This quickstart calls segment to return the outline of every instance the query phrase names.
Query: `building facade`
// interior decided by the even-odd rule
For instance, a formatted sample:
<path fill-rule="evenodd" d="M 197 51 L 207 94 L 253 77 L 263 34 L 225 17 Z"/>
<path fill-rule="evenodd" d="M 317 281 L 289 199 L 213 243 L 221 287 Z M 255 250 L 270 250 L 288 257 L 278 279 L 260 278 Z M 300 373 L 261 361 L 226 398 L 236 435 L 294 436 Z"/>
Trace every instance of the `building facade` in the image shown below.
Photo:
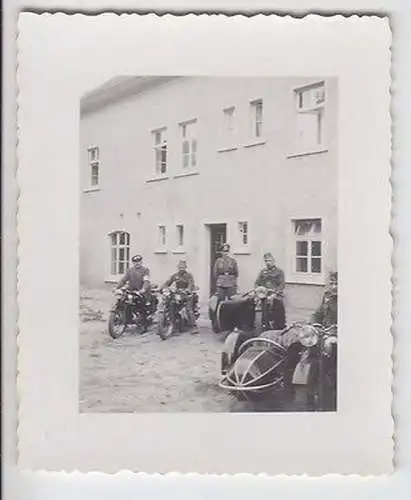
<path fill-rule="evenodd" d="M 250 289 L 263 262 L 263 253 L 270 251 L 285 273 L 287 301 L 305 317 L 318 305 L 328 272 L 337 270 L 337 166 L 337 79 L 329 78 L 119 77 L 84 96 L 81 102 L 80 144 L 81 186 L 81 283 L 90 287 L 117 281 L 129 264 L 132 254 L 141 253 L 155 283 L 161 285 L 174 270 L 179 259 L 184 256 L 205 300 L 213 290 L 212 266 L 221 243 L 227 240 L 240 268 L 239 287 L 243 292 Z"/>

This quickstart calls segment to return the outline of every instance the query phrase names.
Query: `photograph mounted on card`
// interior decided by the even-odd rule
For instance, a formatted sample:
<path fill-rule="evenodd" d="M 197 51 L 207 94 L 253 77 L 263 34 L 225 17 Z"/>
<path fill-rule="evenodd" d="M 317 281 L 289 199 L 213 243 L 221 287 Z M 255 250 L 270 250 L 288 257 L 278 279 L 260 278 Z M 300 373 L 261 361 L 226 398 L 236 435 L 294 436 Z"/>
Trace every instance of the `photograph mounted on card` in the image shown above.
<path fill-rule="evenodd" d="M 29 469 L 167 472 L 320 474 L 331 473 L 382 474 L 392 470 L 391 349 L 390 126 L 390 32 L 387 19 L 308 16 L 299 20 L 274 16 L 258 17 L 122 15 L 45 15 L 22 13 L 19 20 L 18 58 L 19 124 L 18 166 L 19 198 L 19 436 L 20 466 Z M 224 36 L 231 41 L 214 51 L 216 40 Z M 355 430 L 359 420 L 365 424 L 360 441 Z M 264 47 L 250 34 L 264 35 Z M 258 49 L 259 60 L 250 56 Z"/>

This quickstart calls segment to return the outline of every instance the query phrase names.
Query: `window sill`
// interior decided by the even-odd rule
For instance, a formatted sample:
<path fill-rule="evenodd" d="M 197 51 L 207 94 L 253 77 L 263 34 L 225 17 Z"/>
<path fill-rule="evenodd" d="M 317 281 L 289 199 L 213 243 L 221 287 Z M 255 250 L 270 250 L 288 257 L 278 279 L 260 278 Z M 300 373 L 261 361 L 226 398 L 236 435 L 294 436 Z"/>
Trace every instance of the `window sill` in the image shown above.
<path fill-rule="evenodd" d="M 309 285 L 324 286 L 325 284 L 325 280 L 323 276 L 322 275 L 318 276 L 309 275 L 303 276 L 291 275 L 286 278 L 286 283 L 289 284 L 293 284 L 298 285 L 300 284 L 305 285 Z"/>
<path fill-rule="evenodd" d="M 188 177 L 189 176 L 199 175 L 199 172 L 197 171 L 191 171 L 187 172 L 184 172 L 178 173 L 174 175 L 174 178 Z"/>
<path fill-rule="evenodd" d="M 105 283 L 112 284 L 117 284 L 119 280 L 120 280 L 122 276 L 119 275 L 118 277 L 114 276 L 110 276 L 105 278 L 104 281 Z"/>
<path fill-rule="evenodd" d="M 246 247 L 247 248 L 240 248 L 234 249 L 232 253 L 235 255 L 251 255 L 251 253 L 250 249 Z"/>
<path fill-rule="evenodd" d="M 175 249 L 171 251 L 173 252 L 171 253 L 176 254 L 186 254 L 186 251 L 183 249 Z"/>
<path fill-rule="evenodd" d="M 294 158 L 304 156 L 308 156 L 328 152 L 328 148 L 320 148 L 322 149 L 317 149 L 315 150 L 302 152 L 289 154 L 288 153 L 287 158 Z"/>
<path fill-rule="evenodd" d="M 153 251 L 155 252 L 153 253 L 158 254 L 166 254 L 169 252 L 165 249 L 158 249 Z"/>
<path fill-rule="evenodd" d="M 266 143 L 266 141 L 264 140 L 257 140 L 253 141 L 243 145 L 244 148 L 249 148 L 257 146 L 265 145 Z"/>
<path fill-rule="evenodd" d="M 91 187 L 83 189 L 83 192 L 86 193 L 95 192 L 100 191 L 100 187 L 98 186 L 94 186 L 92 187 Z"/>
<path fill-rule="evenodd" d="M 238 149 L 238 146 L 232 145 L 234 146 L 232 146 L 221 148 L 218 149 L 217 152 L 220 153 L 234 151 Z"/>
<path fill-rule="evenodd" d="M 157 177 L 153 177 L 146 180 L 146 183 L 149 183 L 163 181 L 169 179 L 169 176 L 155 176 Z"/>

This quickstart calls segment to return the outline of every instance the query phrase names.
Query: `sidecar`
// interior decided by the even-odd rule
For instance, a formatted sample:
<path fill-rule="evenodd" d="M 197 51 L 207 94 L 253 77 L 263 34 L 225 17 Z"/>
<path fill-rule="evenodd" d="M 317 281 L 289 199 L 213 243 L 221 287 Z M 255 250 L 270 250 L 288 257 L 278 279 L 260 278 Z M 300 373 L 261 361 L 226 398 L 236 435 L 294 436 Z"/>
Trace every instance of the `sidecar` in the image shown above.
<path fill-rule="evenodd" d="M 211 296 L 209 303 L 209 317 L 211 321 L 213 332 L 219 336 L 232 331 L 236 328 L 247 331 L 253 329 L 255 319 L 254 302 L 252 298 L 248 297 L 235 296 L 228 300 L 222 300 L 215 296 Z"/>

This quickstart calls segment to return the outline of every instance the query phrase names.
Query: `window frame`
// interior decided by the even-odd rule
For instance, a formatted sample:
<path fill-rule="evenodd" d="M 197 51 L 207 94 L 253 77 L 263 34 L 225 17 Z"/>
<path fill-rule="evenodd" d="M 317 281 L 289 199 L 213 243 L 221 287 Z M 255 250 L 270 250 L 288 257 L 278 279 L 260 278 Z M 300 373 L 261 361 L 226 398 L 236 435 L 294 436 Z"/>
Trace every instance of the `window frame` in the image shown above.
<path fill-rule="evenodd" d="M 293 145 L 293 153 L 289 157 L 297 156 L 301 155 L 318 153 L 327 151 L 327 140 L 325 134 L 325 120 L 327 105 L 327 89 L 325 80 L 321 80 L 293 88 L 294 110 L 295 108 L 294 122 Z M 316 132 L 318 140 L 315 144 L 305 145 L 300 143 L 298 135 L 300 116 L 316 115 Z M 318 88 L 322 90 L 322 101 L 313 105 L 304 106 L 304 94 Z"/>
<path fill-rule="evenodd" d="M 249 102 L 250 109 L 251 129 L 250 134 L 252 140 L 257 141 L 262 141 L 264 136 L 264 103 L 263 98 L 253 99 L 253 100 Z M 258 120 L 257 111 L 260 107 L 261 110 L 260 117 Z"/>
<path fill-rule="evenodd" d="M 159 223 L 156 227 L 156 243 L 154 253 L 158 253 L 159 254 L 163 253 L 167 253 L 168 233 L 167 229 L 167 225 L 164 223 Z M 164 234 L 160 234 L 162 229 L 164 230 Z"/>
<path fill-rule="evenodd" d="M 180 137 L 181 142 L 180 159 L 180 172 L 196 172 L 198 169 L 198 152 L 197 127 L 198 119 L 192 119 L 179 123 Z M 187 151 L 185 151 L 185 144 L 189 145 Z M 190 127 L 193 132 L 186 134 L 190 129 Z M 187 158 L 187 164 L 185 163 Z"/>
<path fill-rule="evenodd" d="M 100 155 L 100 147 L 95 145 L 87 147 L 88 159 L 89 174 L 88 181 L 88 187 L 91 189 L 98 189 L 100 186 L 100 162 L 101 164 Z M 93 183 L 93 178 L 96 176 L 93 173 L 93 169 L 97 169 L 97 181 Z M 97 154 L 93 159 L 93 152 L 97 152 Z"/>
<path fill-rule="evenodd" d="M 289 219 L 289 235 L 287 249 L 288 247 L 288 263 L 287 282 L 295 283 L 324 285 L 325 281 L 326 242 L 325 221 L 325 216 L 297 216 Z M 313 222 L 318 220 L 321 225 L 321 229 L 318 235 L 314 234 L 296 235 L 295 228 L 297 222 Z M 297 242 L 306 242 L 308 243 L 307 248 L 307 255 L 301 255 L 301 258 L 307 258 L 307 272 L 301 271 L 297 271 Z M 320 241 L 321 252 L 320 256 L 312 255 L 312 242 Z M 312 259 L 320 259 L 321 267 L 321 271 L 317 273 L 312 271 Z"/>
<path fill-rule="evenodd" d="M 109 263 L 110 261 L 109 272 L 110 278 L 116 281 L 124 275 L 126 271 L 131 265 L 131 233 L 124 229 L 117 229 L 109 233 L 110 251 L 110 256 Z M 120 260 L 120 252 L 121 248 L 125 250 L 125 258 Z M 121 243 L 120 238 L 121 235 L 125 235 L 125 243 Z M 121 271 L 121 263 L 125 264 Z M 113 242 L 113 237 L 116 237 L 116 242 Z M 114 260 L 113 258 L 113 249 L 115 254 Z"/>
<path fill-rule="evenodd" d="M 167 132 L 168 130 L 166 126 L 152 130 L 153 143 L 154 159 L 154 172 L 156 177 L 161 178 L 168 176 L 168 151 Z M 161 141 L 157 142 L 157 135 L 160 134 L 160 140 Z M 165 162 L 162 156 L 164 153 L 165 150 Z M 165 165 L 165 169 L 163 173 L 163 165 Z"/>
<path fill-rule="evenodd" d="M 241 255 L 242 254 L 246 255 L 250 254 L 250 222 L 249 218 L 243 218 L 236 221 L 235 224 L 234 238 L 235 244 L 233 251 L 233 254 Z M 247 230 L 245 234 L 248 241 L 244 242 L 244 232 L 242 229 L 242 225 L 246 224 Z"/>

